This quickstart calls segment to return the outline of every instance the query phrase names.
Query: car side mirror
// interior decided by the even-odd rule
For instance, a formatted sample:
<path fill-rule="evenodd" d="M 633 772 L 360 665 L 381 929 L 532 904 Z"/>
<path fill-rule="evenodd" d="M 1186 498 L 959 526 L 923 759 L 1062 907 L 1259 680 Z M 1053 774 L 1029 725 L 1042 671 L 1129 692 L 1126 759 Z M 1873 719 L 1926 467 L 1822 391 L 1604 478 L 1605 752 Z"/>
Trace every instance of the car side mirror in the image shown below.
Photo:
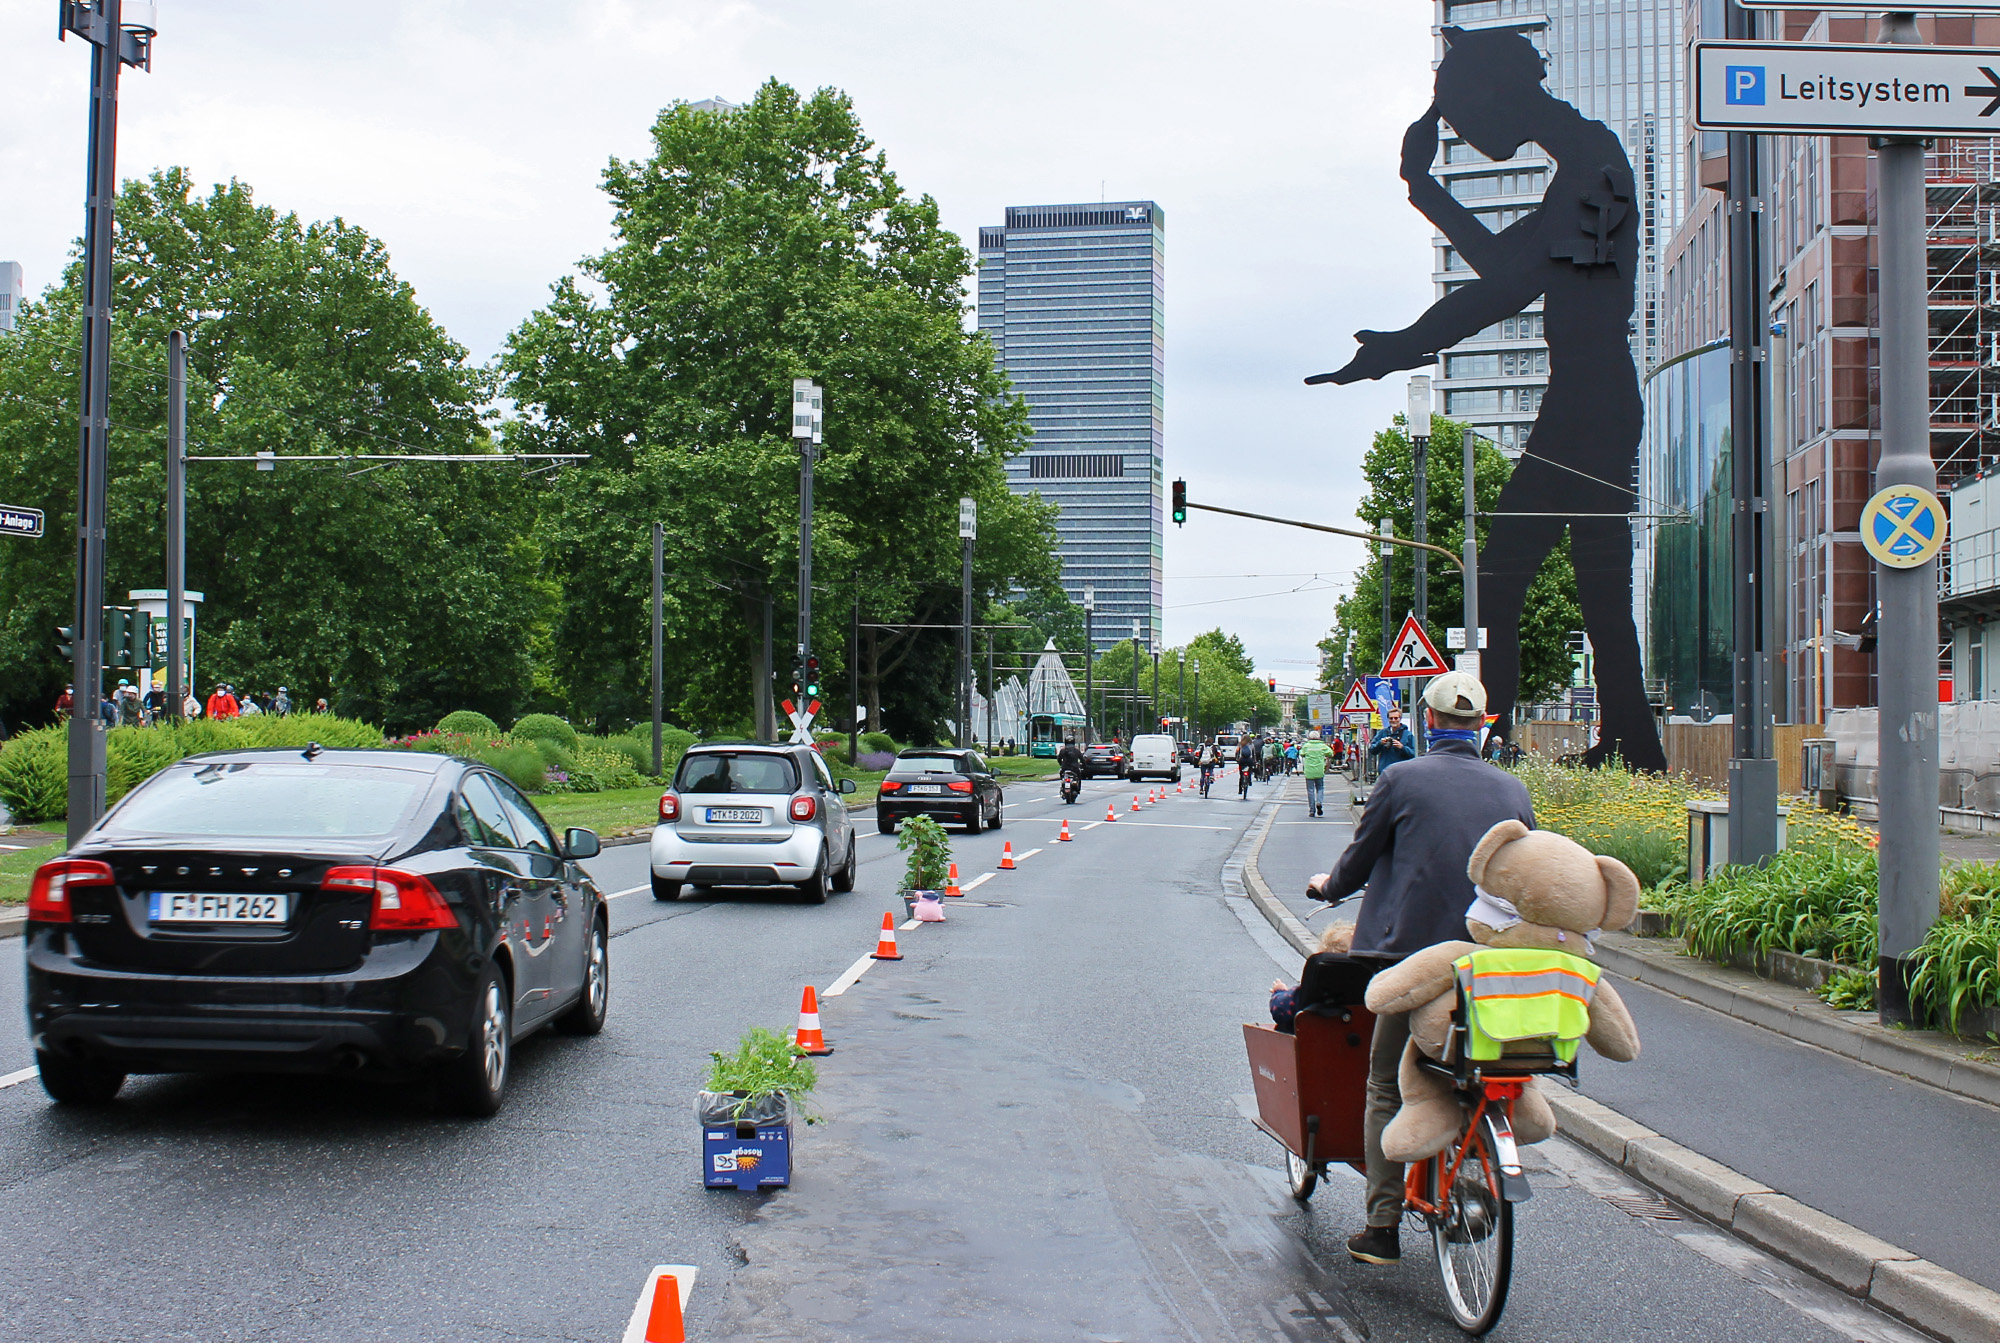
<path fill-rule="evenodd" d="M 843 779 L 839 781 L 839 792 L 843 794 L 852 794 L 857 792 L 858 788 L 856 782 L 851 779 Z"/>
<path fill-rule="evenodd" d="M 570 828 L 565 832 L 564 847 L 566 856 L 572 860 L 583 860 L 598 856 L 601 851 L 601 842 L 598 835 L 592 830 L 584 828 Z"/>

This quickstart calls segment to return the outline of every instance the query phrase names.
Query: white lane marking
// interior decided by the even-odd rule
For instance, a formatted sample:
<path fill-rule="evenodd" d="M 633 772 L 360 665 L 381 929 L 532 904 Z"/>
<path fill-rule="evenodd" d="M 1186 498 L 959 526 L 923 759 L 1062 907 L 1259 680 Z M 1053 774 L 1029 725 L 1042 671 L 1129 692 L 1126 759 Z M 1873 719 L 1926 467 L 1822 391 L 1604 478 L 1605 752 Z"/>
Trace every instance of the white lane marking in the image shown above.
<path fill-rule="evenodd" d="M 1225 825 L 1205 825 L 1178 823 L 1148 822 L 1138 819 L 1137 821 L 1122 821 L 1118 823 L 1141 828 L 1178 828 L 1228 831 L 1236 827 Z M 1106 824 L 1104 821 L 1096 824 Z"/>
<path fill-rule="evenodd" d="M 624 897 L 650 889 L 650 884 L 634 887 L 608 894 L 604 898 L 608 900 Z"/>
<path fill-rule="evenodd" d="M 921 925 L 922 920 L 913 917 L 903 924 L 899 926 L 901 931 L 909 931 L 915 929 Z"/>
<path fill-rule="evenodd" d="M 1113 823 L 1113 822 L 1101 820 L 1082 825 L 1079 829 L 1086 830 L 1091 830 L 1103 825 Z"/>
<path fill-rule="evenodd" d="M 872 954 L 864 954 L 854 963 L 820 996 L 830 998 L 842 995 L 875 963 Z"/>
<path fill-rule="evenodd" d="M 969 892 L 995 877 L 995 872 L 989 871 L 967 883 L 961 889 L 961 894 Z"/>
<path fill-rule="evenodd" d="M 0 1077 L 0 1089 L 12 1087 L 29 1081 L 38 1077 L 38 1068 L 30 1067 Z"/>
<path fill-rule="evenodd" d="M 1016 856 L 1015 860 L 1017 864 L 1043 851 L 1039 846 Z"/>

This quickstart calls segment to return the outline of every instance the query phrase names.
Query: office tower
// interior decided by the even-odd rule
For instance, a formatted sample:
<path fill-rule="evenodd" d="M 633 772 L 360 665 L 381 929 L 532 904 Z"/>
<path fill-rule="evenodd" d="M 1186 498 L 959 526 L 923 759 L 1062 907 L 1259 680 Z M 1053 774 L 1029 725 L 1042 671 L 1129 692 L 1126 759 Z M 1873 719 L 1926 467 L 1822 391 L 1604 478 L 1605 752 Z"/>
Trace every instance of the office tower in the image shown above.
<path fill-rule="evenodd" d="M 1004 225 L 979 230 L 978 323 L 1028 407 L 1034 434 L 1027 452 L 1008 463 L 1009 485 L 1016 493 L 1034 491 L 1058 505 L 1063 587 L 1080 604 L 1086 582 L 1096 591 L 1094 631 L 1099 649 L 1131 636 L 1136 619 L 1143 643 L 1157 641 L 1162 619 L 1164 330 L 1163 295 L 1164 213 L 1151 200 L 1007 208 Z"/>
<path fill-rule="evenodd" d="M 0 261 L 0 332 L 12 331 L 16 315 L 23 297 L 23 270 L 18 262 Z"/>
<path fill-rule="evenodd" d="M 1633 357 L 1642 373 L 1662 359 L 1660 319 L 1663 252 L 1686 207 L 1686 156 L 1681 134 L 1684 67 L 1677 0 L 1435 0 L 1436 22 L 1469 29 L 1521 31 L 1550 59 L 1546 86 L 1552 94 L 1618 133 L 1633 167 L 1641 224 L 1637 297 L 1632 330 Z M 1525 445 L 1549 379 L 1548 355 L 1539 300 L 1523 313 L 1495 324 L 1441 355 L 1441 411 L 1516 456 Z M 1492 163 L 1441 125 L 1441 151 L 1433 172 L 1496 233 L 1537 208 L 1554 164 L 1532 143 L 1505 164 Z M 1438 234 L 1434 280 L 1440 297 L 1475 277 L 1468 263 Z"/>

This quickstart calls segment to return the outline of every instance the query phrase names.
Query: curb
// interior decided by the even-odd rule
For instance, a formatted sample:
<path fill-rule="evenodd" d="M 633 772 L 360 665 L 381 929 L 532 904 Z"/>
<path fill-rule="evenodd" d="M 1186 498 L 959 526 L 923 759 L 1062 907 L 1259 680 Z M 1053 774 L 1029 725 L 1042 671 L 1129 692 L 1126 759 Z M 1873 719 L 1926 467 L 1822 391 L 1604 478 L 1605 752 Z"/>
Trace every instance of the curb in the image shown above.
<path fill-rule="evenodd" d="M 1741 1238 L 1908 1323 L 1958 1343 L 2000 1343 L 2000 1294 L 1806 1205 L 1664 1137 L 1590 1098 L 1551 1088 L 1543 1092 L 1558 1116 L 1559 1132 Z"/>
<path fill-rule="evenodd" d="M 1599 939 L 1596 960 L 1620 977 L 1656 988 L 1781 1035 L 1969 1099 L 2000 1107 L 2000 1068 L 1969 1057 L 1982 1047 L 1934 1032 L 1894 1032 L 1875 1025 L 1850 1021 L 1847 1014 L 1826 1006 L 1810 991 L 1766 981 L 1751 973 L 1689 960 L 1658 940 L 1610 932 Z"/>
<path fill-rule="evenodd" d="M 24 936 L 27 920 L 25 906 L 0 911 L 0 940 Z"/>
<path fill-rule="evenodd" d="M 1910 1324 L 1956 1343 L 2000 1343 L 2000 1293 L 1829 1216 L 1684 1146 L 1590 1098 L 1551 1086 L 1542 1092 L 1556 1112 L 1560 1133 L 1744 1240 Z M 1655 966 L 1650 959 L 1607 946 L 1600 940 L 1598 960 L 1614 972 L 1714 1007 L 1711 996 L 1735 997 L 1739 991 L 1723 985 L 1719 990 L 1685 971 Z M 1270 893 L 1255 865 L 1271 825 L 1262 817 L 1244 845 L 1240 882 L 1277 931 L 1298 946 L 1292 928 L 1304 929 Z M 1706 997 L 1668 986 L 1673 977 L 1704 990 Z M 1760 1026 L 1766 1021 L 1721 1005 L 1720 1010 Z M 1854 1050 L 1827 1046 L 1864 1062 L 1876 1063 Z M 1810 1043 L 1822 1042 L 1796 1031 L 1772 1028 Z M 1859 1034 L 1860 1029 L 1842 1022 L 1838 1028 Z M 1229 886 L 1235 858 L 1223 873 Z M 1784 1014 L 1809 1020 L 1786 1007 Z M 1929 1052 L 1909 1050 L 1928 1060 Z"/>

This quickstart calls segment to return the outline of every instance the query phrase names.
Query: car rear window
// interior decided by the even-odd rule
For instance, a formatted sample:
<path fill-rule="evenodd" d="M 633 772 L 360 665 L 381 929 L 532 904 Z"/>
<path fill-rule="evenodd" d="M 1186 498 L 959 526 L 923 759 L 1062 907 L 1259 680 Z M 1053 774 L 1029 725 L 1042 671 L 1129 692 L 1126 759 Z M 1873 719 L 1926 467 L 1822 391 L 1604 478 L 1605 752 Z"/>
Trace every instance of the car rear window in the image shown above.
<path fill-rule="evenodd" d="M 797 776 L 792 760 L 786 755 L 759 753 L 703 752 L 685 755 L 677 773 L 675 787 L 681 793 L 712 794 L 730 793 L 751 794 L 788 794 L 797 790 Z"/>
<path fill-rule="evenodd" d="M 1133 750 L 1141 750 L 1163 752 L 1171 752 L 1174 745 L 1173 739 L 1165 735 L 1146 735 L 1133 738 Z"/>
<path fill-rule="evenodd" d="M 908 755 L 897 758 L 889 772 L 891 777 L 964 772 L 962 758 L 950 755 Z"/>
<path fill-rule="evenodd" d="M 415 771 L 302 761 L 213 761 L 170 767 L 138 786 L 103 822 L 103 833 L 271 838 L 372 838 L 394 833 L 407 822 L 430 788 L 433 776 Z"/>

